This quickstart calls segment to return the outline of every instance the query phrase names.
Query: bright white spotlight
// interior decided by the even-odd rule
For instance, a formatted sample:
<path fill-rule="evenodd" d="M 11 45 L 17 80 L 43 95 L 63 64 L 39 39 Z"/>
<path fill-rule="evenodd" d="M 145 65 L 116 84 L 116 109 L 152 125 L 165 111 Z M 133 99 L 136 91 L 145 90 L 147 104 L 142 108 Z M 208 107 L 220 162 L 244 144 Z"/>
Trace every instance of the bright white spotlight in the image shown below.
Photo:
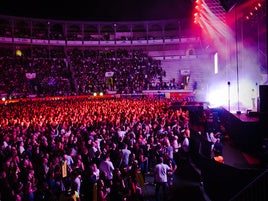
<path fill-rule="evenodd" d="M 103 96 L 103 92 L 99 92 L 101 93 L 98 95 Z"/>
<path fill-rule="evenodd" d="M 94 91 L 93 96 L 97 96 L 97 93 L 95 92 Z"/>
<path fill-rule="evenodd" d="M 228 104 L 228 93 L 226 84 L 220 81 L 218 83 L 214 83 L 214 85 L 210 87 L 210 89 L 208 91 L 207 96 L 206 98 L 209 103 L 211 107 L 217 107 L 222 106 L 226 107 Z M 226 90 L 226 94 L 224 93 Z"/>
<path fill-rule="evenodd" d="M 217 74 L 218 72 L 218 55 L 217 51 L 214 55 L 214 73 Z"/>

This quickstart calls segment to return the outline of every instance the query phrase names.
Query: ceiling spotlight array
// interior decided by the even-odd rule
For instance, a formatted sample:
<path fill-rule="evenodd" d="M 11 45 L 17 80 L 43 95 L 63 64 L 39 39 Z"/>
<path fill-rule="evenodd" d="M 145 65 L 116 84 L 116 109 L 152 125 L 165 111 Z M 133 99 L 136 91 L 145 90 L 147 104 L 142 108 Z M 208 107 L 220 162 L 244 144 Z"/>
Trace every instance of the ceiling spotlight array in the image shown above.
<path fill-rule="evenodd" d="M 249 8 L 246 14 L 245 15 L 245 19 L 248 20 L 249 20 L 255 17 L 261 13 L 262 13 L 262 10 L 263 12 L 265 6 L 263 4 L 265 3 L 261 2 L 264 0 L 260 0 L 260 1 L 253 2 L 249 7 Z"/>
<path fill-rule="evenodd" d="M 201 0 L 197 0 L 195 1 L 194 14 L 194 22 L 195 24 L 199 24 L 201 13 L 201 12 L 203 8 L 202 3 L 204 2 Z"/>

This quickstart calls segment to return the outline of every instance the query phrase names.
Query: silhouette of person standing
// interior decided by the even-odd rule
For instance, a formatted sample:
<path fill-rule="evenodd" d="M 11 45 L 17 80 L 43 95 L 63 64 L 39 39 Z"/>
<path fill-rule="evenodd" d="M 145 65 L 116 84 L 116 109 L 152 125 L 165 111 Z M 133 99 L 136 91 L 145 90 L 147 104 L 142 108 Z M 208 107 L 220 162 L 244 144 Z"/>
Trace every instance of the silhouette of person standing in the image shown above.
<path fill-rule="evenodd" d="M 154 169 L 155 185 L 156 183 L 155 190 L 155 195 L 156 201 L 161 201 L 160 188 L 162 188 L 163 194 L 163 199 L 164 201 L 167 200 L 168 181 L 168 172 L 171 171 L 171 167 L 163 162 L 165 161 L 161 155 L 158 160 L 158 162 L 155 166 Z"/>
<path fill-rule="evenodd" d="M 251 94 L 252 108 L 254 111 L 256 108 L 256 95 L 254 87 L 253 89 L 252 87 Z"/>

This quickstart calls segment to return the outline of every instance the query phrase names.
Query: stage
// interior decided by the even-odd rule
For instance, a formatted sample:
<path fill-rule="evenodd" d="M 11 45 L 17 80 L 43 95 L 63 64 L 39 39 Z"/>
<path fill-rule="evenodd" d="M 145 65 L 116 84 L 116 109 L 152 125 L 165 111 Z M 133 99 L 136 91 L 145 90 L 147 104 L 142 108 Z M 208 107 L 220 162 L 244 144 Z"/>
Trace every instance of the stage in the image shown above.
<path fill-rule="evenodd" d="M 256 114 L 252 115 L 249 113 L 240 113 L 242 114 L 233 113 L 234 116 L 238 119 L 243 122 L 259 122 L 259 117 L 257 111 Z"/>
<path fill-rule="evenodd" d="M 248 113 L 241 113 L 233 112 L 235 113 L 230 112 L 224 108 L 220 108 L 219 110 L 219 114 L 221 121 L 224 125 L 227 130 L 230 137 L 233 141 L 242 151 L 249 152 L 255 152 L 260 148 L 263 137 L 263 131 L 261 122 L 260 117 L 257 112 L 253 114 L 255 115 L 251 115 Z"/>

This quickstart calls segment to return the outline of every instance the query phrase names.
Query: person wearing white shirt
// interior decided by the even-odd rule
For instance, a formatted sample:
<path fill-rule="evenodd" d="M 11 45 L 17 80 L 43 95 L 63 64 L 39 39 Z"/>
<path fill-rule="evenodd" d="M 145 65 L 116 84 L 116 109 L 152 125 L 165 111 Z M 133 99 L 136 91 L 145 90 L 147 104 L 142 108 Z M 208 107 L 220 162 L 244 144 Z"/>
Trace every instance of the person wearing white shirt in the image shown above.
<path fill-rule="evenodd" d="M 168 180 L 168 172 L 172 170 L 171 169 L 170 166 L 164 163 L 164 161 L 163 157 L 159 157 L 159 162 L 155 165 L 154 170 L 154 177 L 156 186 L 155 187 L 155 191 L 156 201 L 160 201 L 160 188 L 162 188 L 163 192 L 163 196 L 162 196 L 164 200 L 167 200 Z"/>
<path fill-rule="evenodd" d="M 188 138 L 185 134 L 184 137 L 182 144 L 182 148 L 184 152 L 184 153 L 188 153 L 190 150 L 190 143 Z"/>
<path fill-rule="evenodd" d="M 101 161 L 99 169 L 101 171 L 105 174 L 106 178 L 109 182 L 110 186 L 112 184 L 113 174 L 114 169 L 115 169 L 113 164 L 110 160 L 110 158 L 109 154 L 106 154 L 104 159 L 105 160 Z"/>
<path fill-rule="evenodd" d="M 131 153 L 132 152 L 128 149 L 128 145 L 125 143 L 124 142 L 124 147 L 125 148 L 121 149 L 121 162 L 122 160 L 121 164 L 123 167 L 123 168 L 127 166 L 128 166 L 129 162 L 129 157 Z"/>

